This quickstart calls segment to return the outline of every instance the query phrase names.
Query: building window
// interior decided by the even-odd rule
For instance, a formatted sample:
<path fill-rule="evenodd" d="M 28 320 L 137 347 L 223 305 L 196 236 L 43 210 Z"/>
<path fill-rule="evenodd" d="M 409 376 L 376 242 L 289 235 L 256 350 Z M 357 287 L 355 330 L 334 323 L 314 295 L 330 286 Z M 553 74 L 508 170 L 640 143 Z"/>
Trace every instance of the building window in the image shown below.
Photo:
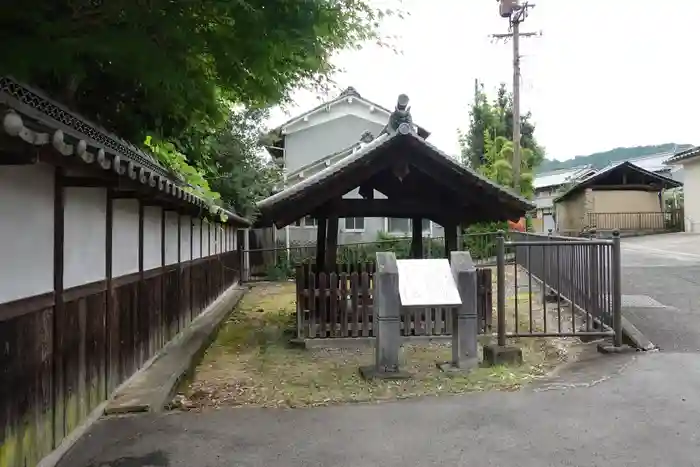
<path fill-rule="evenodd" d="M 387 232 L 391 234 L 410 234 L 412 231 L 412 223 L 411 219 L 403 218 L 387 218 Z M 431 221 L 428 219 L 422 219 L 422 229 L 423 233 L 431 233 Z"/>
<path fill-rule="evenodd" d="M 304 217 L 306 218 L 299 219 L 292 224 L 297 227 L 317 227 L 318 223 L 317 224 L 317 219 L 314 218 L 309 216 Z"/>
<path fill-rule="evenodd" d="M 359 232 L 364 231 L 365 227 L 365 217 L 351 217 L 349 218 L 345 218 L 344 223 L 345 221 L 345 231 L 352 232 Z"/>
<path fill-rule="evenodd" d="M 408 234 L 411 230 L 410 219 L 402 218 L 388 218 L 387 223 L 387 231 L 392 234 Z"/>

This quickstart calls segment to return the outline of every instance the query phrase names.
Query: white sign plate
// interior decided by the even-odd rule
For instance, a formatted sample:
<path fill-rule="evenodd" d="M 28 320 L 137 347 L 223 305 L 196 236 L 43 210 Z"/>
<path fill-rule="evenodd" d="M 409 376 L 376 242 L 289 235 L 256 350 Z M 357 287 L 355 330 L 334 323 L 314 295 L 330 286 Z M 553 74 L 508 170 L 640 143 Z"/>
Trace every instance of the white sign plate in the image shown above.
<path fill-rule="evenodd" d="M 401 305 L 410 307 L 435 306 L 457 306 L 462 304 L 448 259 L 408 259 L 406 260 L 397 260 L 399 283 L 399 290 Z"/>

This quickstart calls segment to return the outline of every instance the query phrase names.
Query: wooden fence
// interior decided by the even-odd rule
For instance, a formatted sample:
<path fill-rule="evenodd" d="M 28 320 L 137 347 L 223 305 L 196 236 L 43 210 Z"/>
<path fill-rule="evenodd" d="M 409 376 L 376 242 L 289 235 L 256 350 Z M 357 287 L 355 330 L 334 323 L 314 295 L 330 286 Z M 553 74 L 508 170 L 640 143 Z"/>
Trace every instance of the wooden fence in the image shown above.
<path fill-rule="evenodd" d="M 650 232 L 679 231 L 683 231 L 683 211 L 679 209 L 660 212 L 638 212 L 610 213 L 588 212 L 588 228 L 604 231 L 609 231 L 618 230 L 622 232 Z"/>
<path fill-rule="evenodd" d="M 139 369 L 171 339 L 183 329 L 226 289 L 239 280 L 239 252 L 234 251 L 67 289 L 60 295 L 50 293 L 3 305 L 0 315 L 0 371 L 0 465 L 7 467 L 33 466 L 53 449 L 122 383 Z"/>
<path fill-rule="evenodd" d="M 338 264 L 332 273 L 317 273 L 311 265 L 305 264 L 296 267 L 297 312 L 297 337 L 301 339 L 367 337 L 373 337 L 373 282 L 375 267 L 374 263 L 358 263 L 354 264 Z M 405 310 L 401 318 L 401 336 L 436 336 L 452 334 L 451 309 L 442 307 Z M 478 286 L 477 307 L 480 333 L 491 333 L 492 305 L 492 273 L 490 268 L 478 268 L 477 272 Z"/>

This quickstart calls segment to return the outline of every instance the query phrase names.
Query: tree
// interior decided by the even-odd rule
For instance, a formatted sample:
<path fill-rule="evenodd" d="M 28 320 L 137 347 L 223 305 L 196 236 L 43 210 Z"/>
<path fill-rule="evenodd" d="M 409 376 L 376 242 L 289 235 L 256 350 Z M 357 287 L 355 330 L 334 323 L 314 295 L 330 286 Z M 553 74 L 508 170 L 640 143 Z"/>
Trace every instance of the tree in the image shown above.
<path fill-rule="evenodd" d="M 483 175 L 501 185 L 512 188 L 514 180 L 513 171 L 513 143 L 502 136 L 498 136 L 493 139 L 486 131 L 484 136 L 485 154 L 482 165 L 478 169 Z M 523 147 L 521 154 L 521 175 L 520 186 L 521 194 L 526 197 L 531 197 L 535 194 L 532 185 L 533 175 L 534 151 Z"/>
<path fill-rule="evenodd" d="M 212 136 L 210 152 L 210 165 L 207 170 L 211 175 L 211 186 L 241 214 L 254 217 L 256 201 L 271 194 L 274 187 L 281 179 L 281 171 L 263 151 L 259 142 L 263 128 L 263 123 L 267 116 L 267 111 L 244 109 L 239 109 L 232 112 L 230 120 L 227 125 Z"/>
<path fill-rule="evenodd" d="M 173 169 L 182 170 L 191 167 L 198 171 L 209 166 L 211 136 L 229 125 L 230 108 L 234 104 L 249 108 L 263 108 L 288 99 L 291 90 L 300 86 L 325 86 L 334 68 L 329 58 L 337 51 L 349 47 L 357 47 L 368 40 L 379 40 L 378 27 L 383 15 L 395 13 L 372 8 L 370 0 L 109 0 L 6 0 L 0 16 L 0 38 L 4 49 L 0 72 L 39 87 L 58 100 L 127 140 L 138 143 L 150 136 L 148 146 L 164 163 L 174 163 Z M 188 169 L 183 174 L 189 183 L 200 182 Z M 201 184 L 196 188 L 201 192 L 208 189 Z"/>
<path fill-rule="evenodd" d="M 486 132 L 492 140 L 500 136 L 512 142 L 513 127 L 512 123 L 513 117 L 513 107 L 512 94 L 508 92 L 505 84 L 500 84 L 494 99 L 490 102 L 485 92 L 483 83 L 479 83 L 476 90 L 475 99 L 470 108 L 470 121 L 469 130 L 465 133 L 460 132 L 459 136 L 462 162 L 472 168 L 477 169 L 484 161 Z M 535 127 L 532 121 L 532 116 L 529 112 L 521 117 L 521 148 L 531 150 L 531 164 L 535 167 L 539 165 L 544 157 L 544 149 L 537 142 L 534 136 Z"/>
<path fill-rule="evenodd" d="M 497 124 L 493 110 L 483 89 L 483 84 L 477 84 L 477 88 L 475 94 L 475 99 L 470 108 L 470 123 L 468 133 L 459 132 L 459 138 L 461 149 L 461 153 L 462 163 L 467 166 L 476 169 L 483 163 L 486 151 L 485 148 L 484 135 L 487 130 L 495 127 Z"/>

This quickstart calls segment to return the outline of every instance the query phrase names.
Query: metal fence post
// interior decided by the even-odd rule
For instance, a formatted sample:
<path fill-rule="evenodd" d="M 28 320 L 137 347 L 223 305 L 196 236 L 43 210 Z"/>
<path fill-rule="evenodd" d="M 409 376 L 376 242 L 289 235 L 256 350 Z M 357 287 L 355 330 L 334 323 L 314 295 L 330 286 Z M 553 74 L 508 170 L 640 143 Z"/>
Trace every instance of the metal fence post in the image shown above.
<path fill-rule="evenodd" d="M 503 231 L 499 230 L 496 237 L 497 249 L 497 322 L 498 346 L 503 347 L 506 345 L 506 327 L 505 304 L 505 240 Z"/>
<path fill-rule="evenodd" d="M 621 281 L 622 277 L 621 270 L 621 256 L 620 233 L 616 229 L 613 233 L 612 258 L 612 276 L 613 281 L 612 288 L 613 325 L 614 329 L 614 347 L 622 347 L 622 316 Z"/>

